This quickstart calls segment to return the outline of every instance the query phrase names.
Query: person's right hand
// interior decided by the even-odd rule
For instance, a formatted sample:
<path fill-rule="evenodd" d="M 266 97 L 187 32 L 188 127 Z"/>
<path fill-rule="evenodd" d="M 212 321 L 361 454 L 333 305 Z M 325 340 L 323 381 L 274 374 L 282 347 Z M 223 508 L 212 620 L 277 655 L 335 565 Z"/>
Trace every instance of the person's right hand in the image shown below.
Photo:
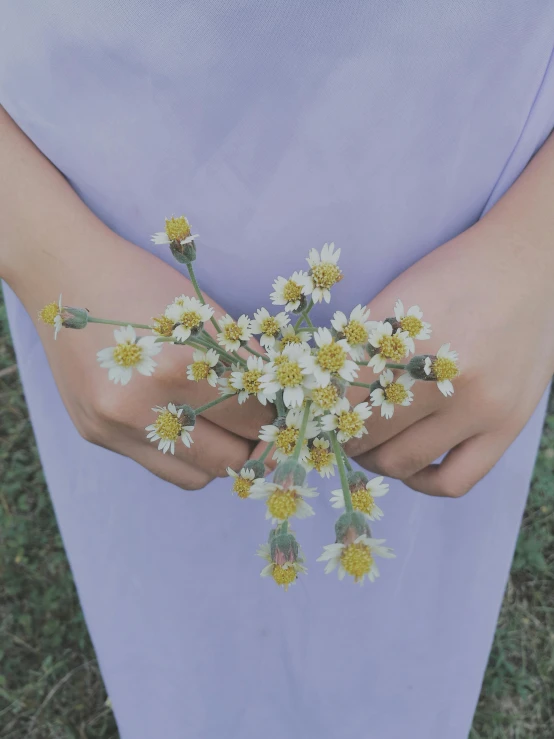
<path fill-rule="evenodd" d="M 132 458 L 160 477 L 187 489 L 200 489 L 216 476 L 226 476 L 228 466 L 238 471 L 249 457 L 261 425 L 272 421 L 276 413 L 272 405 L 264 407 L 254 398 L 239 406 L 236 396 L 207 410 L 197 420 L 190 449 L 179 441 L 175 444 L 175 455 L 164 454 L 146 438 L 145 427 L 155 420 L 154 406 L 163 406 L 170 402 L 198 407 L 218 397 L 218 391 L 206 382 L 197 383 L 187 380 L 186 369 L 191 362 L 193 349 L 185 345 L 163 344 L 162 351 L 154 358 L 158 365 L 150 378 L 135 372 L 126 386 L 116 385 L 108 379 L 108 371 L 99 366 L 96 357 L 97 350 L 114 345 L 113 325 L 90 324 L 83 330 L 62 329 L 54 342 L 53 328 L 36 321 L 62 399 L 79 433 L 91 442 Z M 150 324 L 153 316 L 161 314 L 169 302 L 182 293 L 194 295 L 192 284 L 177 271 L 156 257 L 117 236 L 104 227 L 99 229 L 93 251 L 85 244 L 76 245 L 72 255 L 65 255 L 52 274 L 42 274 L 40 293 L 43 304 L 52 300 L 62 291 L 64 304 L 88 308 L 92 316 L 146 324 Z M 35 317 L 39 306 L 36 293 L 25 300 L 30 314 Z M 217 317 L 225 314 L 207 295 L 206 299 L 215 309 Z M 213 326 L 208 321 L 204 327 L 214 335 Z M 150 335 L 147 331 L 136 330 L 138 335 Z M 252 347 L 261 352 L 260 346 L 254 341 Z"/>

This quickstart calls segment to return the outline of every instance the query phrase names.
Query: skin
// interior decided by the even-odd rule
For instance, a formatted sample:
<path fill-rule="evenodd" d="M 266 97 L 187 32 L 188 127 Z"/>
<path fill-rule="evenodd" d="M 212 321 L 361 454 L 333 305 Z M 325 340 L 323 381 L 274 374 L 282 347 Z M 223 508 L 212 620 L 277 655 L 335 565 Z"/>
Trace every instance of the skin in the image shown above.
<path fill-rule="evenodd" d="M 521 431 L 535 409 L 554 372 L 554 285 L 554 136 L 550 137 L 509 191 L 483 219 L 412 266 L 391 283 L 370 303 L 372 319 L 383 320 L 400 296 L 406 308 L 418 303 L 434 329 L 430 340 L 416 342 L 417 354 L 436 353 L 441 344 L 449 341 L 460 357 L 461 376 L 454 381 L 455 395 L 445 399 L 434 383 L 417 382 L 413 387 L 414 401 L 410 407 L 397 407 L 391 420 L 381 419 L 378 407 L 367 422 L 368 434 L 347 444 L 346 451 L 371 472 L 402 480 L 413 489 L 434 496 L 459 497 L 465 494 L 490 470 Z M 368 397 L 364 390 L 351 388 L 351 400 L 357 402 Z M 370 383 L 377 377 L 371 369 L 364 369 L 359 379 Z M 445 459 L 439 464 L 432 463 L 445 453 Z"/>
<path fill-rule="evenodd" d="M 150 408 L 170 402 L 188 403 L 195 408 L 218 397 L 218 391 L 206 384 L 187 381 L 186 367 L 192 360 L 192 349 L 168 344 L 155 359 L 159 364 L 151 378 L 136 373 L 127 387 L 116 386 L 107 380 L 107 371 L 91 360 L 99 349 L 114 345 L 112 327 L 96 326 L 80 331 L 62 331 L 54 342 L 52 327 L 37 321 L 37 310 L 56 298 L 64 285 L 63 304 L 86 307 L 93 315 L 148 324 L 175 295 L 195 293 L 190 281 L 159 259 L 109 230 L 80 200 L 63 177 L 0 108 L 0 273 L 23 303 L 36 326 L 66 409 L 80 434 L 89 441 L 134 459 L 153 473 L 185 489 L 201 489 L 216 476 L 227 476 L 226 468 L 240 469 L 255 446 L 259 427 L 273 420 L 274 408 L 261 406 L 255 398 L 240 406 L 235 402 L 223 403 L 205 412 L 198 420 L 190 450 L 178 440 L 175 455 L 162 455 L 146 437 L 145 427 L 156 419 Z M 206 299 L 216 310 L 216 316 L 226 312 L 206 295 Z M 261 352 L 256 341 L 251 346 Z M 215 333 L 210 323 L 205 328 Z"/>
<path fill-rule="evenodd" d="M 529 419 L 554 372 L 554 291 L 551 285 L 554 272 L 554 207 L 554 141 L 551 137 L 514 185 L 485 218 L 464 233 L 430 253 L 387 286 L 370 304 L 373 320 L 387 317 L 398 296 L 408 306 L 418 303 L 433 326 L 433 339 L 416 344 L 419 353 L 433 353 L 447 340 L 460 354 L 462 375 L 455 382 L 455 396 L 445 399 L 432 382 L 414 385 L 415 401 L 410 408 L 397 408 L 391 421 L 380 420 L 378 408 L 367 422 L 369 434 L 348 444 L 347 452 L 369 471 L 400 479 L 414 489 L 431 495 L 460 497 L 490 470 Z M 186 365 L 192 360 L 189 348 L 169 346 L 156 359 L 159 365 L 151 379 L 137 375 L 125 389 L 107 382 L 106 372 L 89 358 L 112 341 L 107 329 L 61 332 L 55 345 L 51 328 L 36 322 L 37 311 L 59 293 L 59 285 L 67 286 L 63 303 L 87 307 L 93 315 L 132 317 L 136 322 L 147 323 L 175 294 L 195 294 L 189 281 L 160 260 L 113 233 L 88 210 L 61 175 L 0 108 L 0 274 L 9 283 L 35 321 L 63 401 L 80 434 L 92 442 L 129 456 L 157 475 L 187 489 L 201 488 L 216 476 L 224 476 L 228 465 L 237 470 L 251 456 L 258 456 L 266 444 L 255 444 L 259 427 L 273 418 L 272 409 L 260 406 L 255 400 L 238 407 L 233 403 L 216 406 L 199 419 L 190 451 L 179 442 L 175 457 L 161 455 L 145 438 L 144 427 L 154 420 L 148 408 L 174 401 L 198 406 L 218 396 L 215 389 L 186 380 Z M 348 395 L 353 403 L 367 399 L 367 391 L 353 387 Z M 371 369 L 363 369 L 358 379 L 371 383 L 376 378 Z M 433 460 L 448 452 L 442 464 L 433 466 Z M 206 295 L 219 314 L 225 312 Z"/>

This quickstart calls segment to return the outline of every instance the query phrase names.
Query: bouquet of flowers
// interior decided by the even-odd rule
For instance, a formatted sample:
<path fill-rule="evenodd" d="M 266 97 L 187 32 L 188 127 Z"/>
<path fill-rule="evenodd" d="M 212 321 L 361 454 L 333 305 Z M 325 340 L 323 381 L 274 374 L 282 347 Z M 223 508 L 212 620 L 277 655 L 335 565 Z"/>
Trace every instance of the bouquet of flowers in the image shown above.
<path fill-rule="evenodd" d="M 151 237 L 155 244 L 168 246 L 176 260 L 186 266 L 197 297 L 178 295 L 150 325 L 120 322 L 92 316 L 86 309 L 62 305 L 62 297 L 42 308 L 38 318 L 54 327 L 54 338 L 62 328 L 82 329 L 95 322 L 122 326 L 114 331 L 115 346 L 98 351 L 98 360 L 112 382 L 126 385 L 136 371 L 149 377 L 156 369 L 155 357 L 166 343 L 193 347 L 193 362 L 186 368 L 189 381 L 206 382 L 219 390 L 219 397 L 198 408 L 175 402 L 153 408 L 155 419 L 146 429 L 147 437 L 164 453 L 174 453 L 176 443 L 193 444 L 196 418 L 212 406 L 224 402 L 244 402 L 252 395 L 262 404 L 274 404 L 276 420 L 260 429 L 259 438 L 268 443 L 260 457 L 248 460 L 240 470 L 227 469 L 233 481 L 233 491 L 241 499 L 263 500 L 273 528 L 258 554 L 268 562 L 261 572 L 286 590 L 306 570 L 303 555 L 289 521 L 294 517 L 301 519 L 315 514 L 308 500 L 317 497 L 317 489 L 306 484 L 307 472 L 313 471 L 326 478 L 338 472 L 340 487 L 332 493 L 331 505 L 341 511 L 335 525 L 335 543 L 326 545 L 318 561 L 326 561 L 325 573 L 337 569 L 340 580 L 347 574 L 360 584 L 379 575 L 375 557 L 395 557 L 385 540 L 372 538 L 369 523 L 384 516 L 375 500 L 389 491 L 381 476 L 370 480 L 362 471 L 353 469 L 342 445 L 367 433 L 365 422 L 377 407 L 383 419 L 390 419 L 398 406 L 410 406 L 414 396 L 412 388 L 417 381 L 434 382 L 445 397 L 453 393 L 452 381 L 459 373 L 457 354 L 445 343 L 436 354 L 415 354 L 415 341 L 430 339 L 431 329 L 417 305 L 406 310 L 399 299 L 394 306 L 394 315 L 381 321 L 369 320 L 370 310 L 358 304 L 348 315 L 336 310 L 329 326 L 315 326 L 310 316 L 314 304 L 331 299 L 331 290 L 344 276 L 338 264 L 340 251 L 331 243 L 308 252 L 308 270 L 297 270 L 289 278 L 277 277 L 269 300 L 280 311 L 271 313 L 262 306 L 252 316 L 215 318 L 214 309 L 205 302 L 195 275 L 196 243 L 186 216 L 167 218 L 164 231 Z M 350 386 L 366 387 L 369 400 L 352 406 L 346 395 Z M 359 368 L 368 365 L 377 376 L 372 384 L 357 381 Z M 267 480 L 265 461 L 271 453 L 277 464 L 271 481 Z M 263 352 L 256 351 L 248 342 L 258 336 Z M 149 332 L 138 338 L 135 329 Z M 205 328 L 209 321 L 214 326 L 211 332 Z"/>

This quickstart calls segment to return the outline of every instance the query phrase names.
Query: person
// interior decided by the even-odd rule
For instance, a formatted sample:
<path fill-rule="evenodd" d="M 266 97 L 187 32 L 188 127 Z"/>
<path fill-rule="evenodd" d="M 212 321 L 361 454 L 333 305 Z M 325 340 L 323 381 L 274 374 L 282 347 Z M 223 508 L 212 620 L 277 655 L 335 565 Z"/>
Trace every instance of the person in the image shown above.
<path fill-rule="evenodd" d="M 80 3 L 6 0 L 0 39 L 1 272 L 17 359 L 45 474 L 87 622 L 123 739 L 353 737 L 463 739 L 469 733 L 529 485 L 554 363 L 553 303 L 554 123 L 553 4 L 545 0 L 374 2 L 141 1 Z M 144 436 L 154 406 L 182 400 L 198 406 L 205 396 L 186 379 L 187 348 L 165 347 L 153 378 L 137 377 L 123 389 L 110 383 L 94 354 L 114 341 L 109 326 L 62 332 L 55 343 L 49 326 L 37 325 L 37 310 L 63 292 L 64 304 L 84 306 L 95 315 L 147 323 L 179 293 L 193 294 L 185 272 L 149 236 L 163 227 L 164 216 L 186 214 L 199 235 L 196 267 L 201 285 L 219 313 L 246 314 L 268 303 L 273 278 L 305 267 L 303 253 L 334 240 L 345 277 L 315 316 L 327 321 L 333 311 L 369 303 L 373 319 L 385 319 L 397 299 L 420 305 L 433 327 L 430 350 L 449 340 L 460 355 L 461 373 L 452 398 L 444 398 L 432 383 L 418 385 L 415 402 L 384 423 L 374 411 L 365 437 L 348 449 L 360 466 L 394 479 L 372 535 L 388 540 L 397 557 L 383 562 L 379 581 L 361 588 L 327 575 L 315 560 L 332 537 L 335 512 L 327 502 L 336 482 L 321 485 L 316 516 L 296 526 L 310 572 L 286 593 L 260 577 L 256 549 L 267 537 L 261 504 L 233 497 L 226 467 L 238 469 L 251 453 L 269 410 L 255 404 L 215 406 L 200 420 L 192 447 L 163 456 Z"/>

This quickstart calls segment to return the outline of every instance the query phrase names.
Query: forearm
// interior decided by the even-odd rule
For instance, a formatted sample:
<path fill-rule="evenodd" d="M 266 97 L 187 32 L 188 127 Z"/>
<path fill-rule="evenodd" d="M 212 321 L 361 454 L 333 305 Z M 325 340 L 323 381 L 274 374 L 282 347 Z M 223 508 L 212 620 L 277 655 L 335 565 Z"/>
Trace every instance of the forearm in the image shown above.
<path fill-rule="evenodd" d="M 88 263 L 100 260 L 106 247 L 116 251 L 134 247 L 110 230 L 85 206 L 62 175 L 21 131 L 4 110 L 0 107 L 0 276 L 6 280 L 27 306 L 33 310 L 43 302 L 57 297 L 44 290 L 48 287 L 71 292 L 71 285 L 77 284 L 76 271 L 86 269 Z"/>

